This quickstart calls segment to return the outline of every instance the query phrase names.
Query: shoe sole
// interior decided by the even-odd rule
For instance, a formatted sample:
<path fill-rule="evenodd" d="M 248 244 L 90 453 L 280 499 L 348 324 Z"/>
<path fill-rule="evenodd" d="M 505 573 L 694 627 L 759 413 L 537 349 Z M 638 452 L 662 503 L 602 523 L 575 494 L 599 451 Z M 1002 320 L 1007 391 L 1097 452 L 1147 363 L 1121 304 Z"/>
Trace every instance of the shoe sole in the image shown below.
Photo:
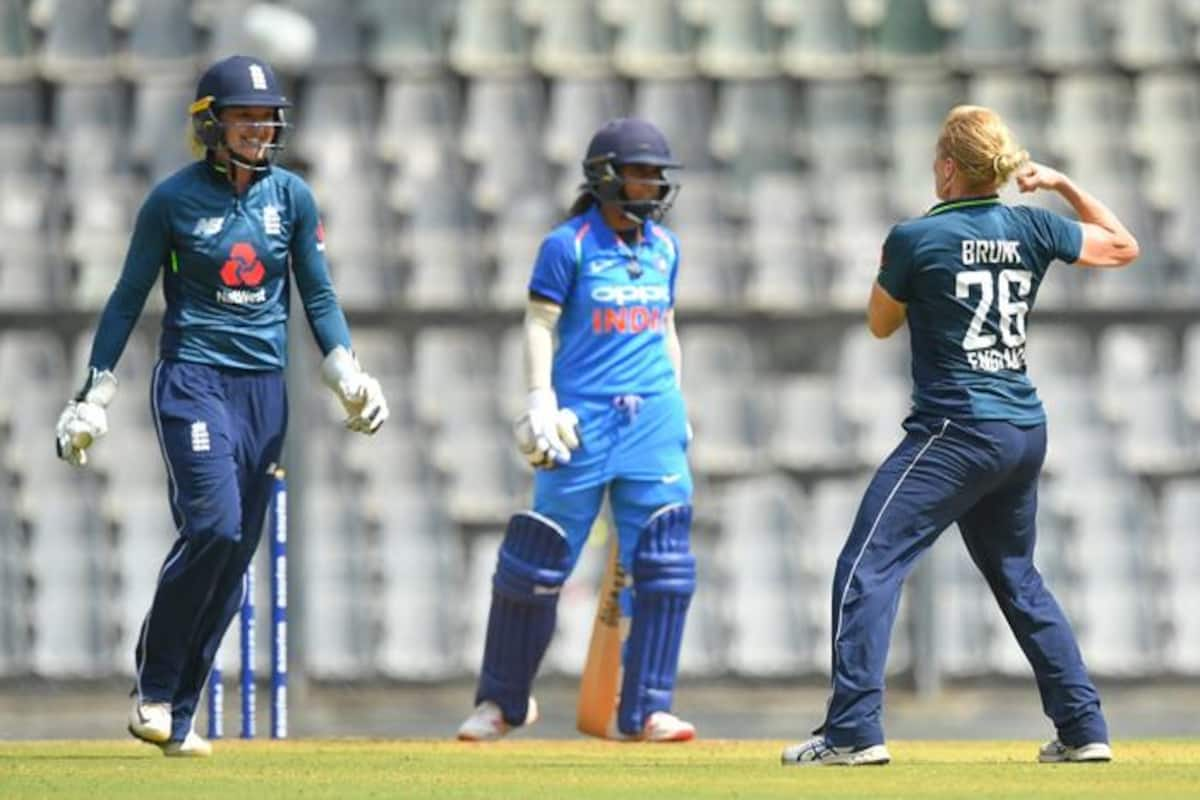
<path fill-rule="evenodd" d="M 170 739 L 170 733 L 168 732 L 161 735 L 149 736 L 138 732 L 132 724 L 127 725 L 128 732 L 135 738 L 146 743 L 157 745 L 165 745 Z"/>

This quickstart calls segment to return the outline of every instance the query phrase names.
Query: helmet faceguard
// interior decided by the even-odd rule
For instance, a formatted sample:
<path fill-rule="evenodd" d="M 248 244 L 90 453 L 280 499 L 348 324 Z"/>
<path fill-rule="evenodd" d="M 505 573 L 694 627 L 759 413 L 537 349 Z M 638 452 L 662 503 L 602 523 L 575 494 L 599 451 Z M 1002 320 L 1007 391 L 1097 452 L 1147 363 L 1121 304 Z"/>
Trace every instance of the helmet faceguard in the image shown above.
<path fill-rule="evenodd" d="M 234 166 L 255 172 L 267 170 L 286 146 L 287 133 L 290 129 L 285 110 L 291 107 L 291 102 L 281 94 L 273 70 L 264 62 L 250 56 L 232 56 L 214 64 L 204 73 L 197 87 L 196 100 L 189 106 L 195 138 L 211 153 L 224 149 Z M 261 156 L 253 161 L 242 157 L 229 146 L 227 133 L 235 127 L 244 130 L 248 128 L 271 133 L 257 138 L 269 140 L 261 144 Z M 273 112 L 271 121 L 226 123 L 220 119 L 221 110 L 235 107 L 271 108 Z"/>
<path fill-rule="evenodd" d="M 648 122 L 633 118 L 619 118 L 606 123 L 592 138 L 583 166 L 585 181 L 581 188 L 591 194 L 598 203 L 616 205 L 626 217 L 640 225 L 648 220 L 659 221 L 671 207 L 680 188 L 679 183 L 667 179 L 665 171 L 682 166 L 673 157 L 665 138 L 658 129 Z M 630 178 L 621 174 L 621 166 L 641 164 L 659 168 L 659 178 Z M 657 186 L 657 197 L 633 201 L 628 195 L 627 187 L 634 184 Z"/>

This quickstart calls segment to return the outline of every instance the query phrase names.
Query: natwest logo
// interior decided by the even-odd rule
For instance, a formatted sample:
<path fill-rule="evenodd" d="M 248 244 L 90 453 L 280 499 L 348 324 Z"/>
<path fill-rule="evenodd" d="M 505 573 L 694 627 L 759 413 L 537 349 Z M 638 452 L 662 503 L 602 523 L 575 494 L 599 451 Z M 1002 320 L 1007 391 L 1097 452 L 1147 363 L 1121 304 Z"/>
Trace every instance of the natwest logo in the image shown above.
<path fill-rule="evenodd" d="M 246 242 L 239 242 L 234 244 L 230 251 L 229 256 L 220 271 L 221 280 L 227 287 L 256 287 L 262 283 L 266 275 L 265 268 L 259 259 L 252 245 Z"/>
<path fill-rule="evenodd" d="M 630 304 L 648 305 L 656 303 L 669 303 L 669 288 L 664 284 L 651 285 L 614 285 L 598 286 L 591 291 L 591 299 L 596 302 L 624 306 Z"/>

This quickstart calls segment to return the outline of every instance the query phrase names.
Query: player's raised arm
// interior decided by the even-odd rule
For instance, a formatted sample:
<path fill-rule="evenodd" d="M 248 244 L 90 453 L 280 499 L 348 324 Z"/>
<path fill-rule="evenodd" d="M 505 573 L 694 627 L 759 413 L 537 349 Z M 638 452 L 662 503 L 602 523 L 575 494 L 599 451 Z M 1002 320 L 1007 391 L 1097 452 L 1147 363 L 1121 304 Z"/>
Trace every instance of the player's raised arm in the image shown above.
<path fill-rule="evenodd" d="M 1026 193 L 1042 189 L 1058 192 L 1072 207 L 1079 218 L 1083 233 L 1082 242 L 1075 265 L 1087 267 L 1123 267 L 1133 262 L 1139 256 L 1139 246 L 1135 237 L 1105 204 L 1061 172 L 1039 163 L 1031 162 L 1016 176 L 1016 182 L 1021 192 Z"/>

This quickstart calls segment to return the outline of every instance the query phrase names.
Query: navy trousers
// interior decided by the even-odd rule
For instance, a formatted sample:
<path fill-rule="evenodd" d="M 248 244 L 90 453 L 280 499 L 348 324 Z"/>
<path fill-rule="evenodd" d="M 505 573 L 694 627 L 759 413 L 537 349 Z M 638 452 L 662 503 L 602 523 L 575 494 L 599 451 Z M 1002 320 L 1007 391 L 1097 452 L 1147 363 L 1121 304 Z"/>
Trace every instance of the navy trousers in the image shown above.
<path fill-rule="evenodd" d="M 822 732 L 832 745 L 863 747 L 885 742 L 881 719 L 885 663 L 903 580 L 944 529 L 956 521 L 969 554 L 986 580 L 1034 672 L 1045 713 L 1053 721 L 1061 741 L 1072 746 L 1109 739 L 1097 691 L 1088 676 L 1072 628 L 1032 562 L 1036 538 L 1037 483 L 1046 449 L 1046 426 L 1022 428 L 1003 422 L 969 422 L 915 415 L 905 422 L 906 437 L 878 469 L 866 492 L 836 567 L 832 599 L 832 696 Z"/>
<path fill-rule="evenodd" d="M 172 703 L 173 741 L 186 737 L 221 640 L 242 601 L 243 577 L 260 540 L 271 491 L 271 470 L 280 458 L 287 422 L 287 399 L 282 372 L 250 372 L 175 361 L 160 361 L 152 378 L 152 406 L 168 475 L 168 494 L 178 536 L 162 567 L 152 605 L 144 621 L 135 654 L 139 697 L 144 701 Z"/>

